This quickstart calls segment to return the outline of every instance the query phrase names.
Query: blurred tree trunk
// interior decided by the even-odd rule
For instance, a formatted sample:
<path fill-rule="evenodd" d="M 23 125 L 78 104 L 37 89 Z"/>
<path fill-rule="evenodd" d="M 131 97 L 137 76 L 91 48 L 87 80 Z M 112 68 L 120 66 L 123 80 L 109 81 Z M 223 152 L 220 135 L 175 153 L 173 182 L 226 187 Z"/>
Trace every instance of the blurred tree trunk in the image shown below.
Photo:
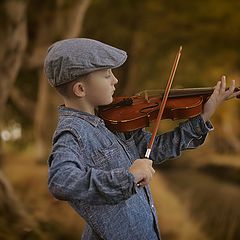
<path fill-rule="evenodd" d="M 127 68 L 126 75 L 124 78 L 123 89 L 122 94 L 126 96 L 128 96 L 136 93 L 136 89 L 135 89 L 138 77 L 139 71 L 139 63 L 141 59 L 141 52 L 144 47 L 144 38 L 142 32 L 142 22 L 144 22 L 145 11 L 141 11 L 146 8 L 145 7 L 145 3 L 139 4 L 136 2 L 132 2 L 131 8 L 132 6 L 134 13 L 134 14 L 131 18 L 130 24 L 133 31 L 131 35 L 131 39 L 130 40 L 127 54 L 128 54 Z"/>
<path fill-rule="evenodd" d="M 135 94 L 136 92 L 137 77 L 139 72 L 139 61 L 138 61 L 140 56 L 142 47 L 143 45 L 143 41 L 140 40 L 141 36 L 141 32 L 137 29 L 135 29 L 132 35 L 129 52 L 128 51 L 129 57 L 128 61 L 129 61 L 128 65 L 128 69 L 125 86 L 123 90 L 123 95 L 125 96 L 129 96 Z"/>
<path fill-rule="evenodd" d="M 81 29 L 84 15 L 91 0 L 60 1 L 56 0 L 54 2 L 42 1 L 40 5 L 33 1 L 17 0 L 0 1 L 0 38 L 2 47 L 0 49 L 0 134 L 2 130 L 5 118 L 4 111 L 8 99 L 14 86 L 20 67 L 26 70 L 34 68 L 42 70 L 43 60 L 48 46 L 57 39 L 68 37 L 77 37 Z M 0 212 L 7 226 L 14 219 L 16 224 L 25 225 L 21 228 L 23 231 L 26 226 L 34 226 L 34 221 L 30 220 L 27 213 L 21 205 L 7 179 L 0 170 Z M 36 135 L 38 140 L 44 143 L 46 139 L 42 133 L 43 129 L 47 129 L 47 118 L 46 109 L 48 105 L 48 90 L 47 81 L 41 72 L 39 79 L 39 84 L 38 101 L 36 109 Z M 31 24 L 33 32 L 30 33 L 28 28 L 28 35 L 34 33 L 30 43 L 28 44 L 27 29 Z M 0 162 L 4 161 L 3 160 L 2 140 L 0 136 Z M 11 98 L 15 99 L 20 96 L 15 88 Z M 34 20 L 27 25 L 27 20 Z M 43 11 L 40 11 L 39 7 L 44 7 Z M 45 153 L 45 148 L 39 144 Z M 50 4 L 53 9 L 48 9 Z M 23 104 L 18 104 L 21 108 Z M 33 8 L 36 12 L 32 12 Z M 28 63 L 30 67 L 26 67 Z M 24 101 L 28 104 L 30 102 Z"/>
<path fill-rule="evenodd" d="M 61 39 L 78 37 L 81 31 L 85 14 L 90 4 L 91 0 L 75 0 L 70 3 L 66 0 L 64 1 L 56 1 L 54 9 L 44 8 L 40 16 L 33 16 L 38 18 L 34 20 L 37 30 L 35 33 L 34 44 L 29 50 L 28 48 L 24 61 L 26 66 L 30 68 L 38 68 L 40 72 L 38 82 L 38 97 L 35 112 L 35 118 L 34 129 L 36 144 L 36 158 L 38 162 L 44 162 L 45 164 L 50 145 L 50 141 L 53 130 L 53 122 L 56 123 L 56 105 L 52 104 L 52 102 L 56 103 L 57 94 L 49 95 L 50 87 L 43 73 L 42 66 L 49 46 L 54 42 Z M 31 6 L 34 8 L 39 6 Z M 49 17 L 51 18 L 49 22 Z"/>
<path fill-rule="evenodd" d="M 12 89 L 19 70 L 24 52 L 27 44 L 26 19 L 26 2 L 17 0 L 9 0 L 7 1 L 1 1 L 0 6 L 1 25 L 0 32 L 0 39 L 1 45 L 0 52 L 0 84 L 0 132 L 2 131 L 5 118 L 4 111 L 6 107 L 6 103 L 11 90 Z M 10 184 L 0 169 L 0 212 L 7 225 L 14 220 L 17 222 L 31 223 L 27 219 L 28 217 L 15 195 L 15 194 Z M 0 136 L 0 161 L 3 162 L 3 157 L 2 140 Z"/>
<path fill-rule="evenodd" d="M 2 132 L 4 115 L 4 111 L 8 97 L 13 86 L 20 67 L 22 59 L 27 43 L 26 20 L 25 11 L 26 13 L 26 5 L 25 1 L 10 0 L 8 1 L 2 1 L 0 4 L 0 14 L 1 18 L 0 39 L 1 44 L 0 53 L 0 110 L 0 130 Z M 2 144 L 0 144 L 0 161 L 2 161 Z"/>
<path fill-rule="evenodd" d="M 11 100 L 16 107 L 27 117 L 32 120 L 34 119 L 33 113 L 35 108 L 35 105 L 33 101 L 32 101 L 28 98 L 15 86 L 13 86 L 12 90 L 11 88 L 10 96 Z M 22 101 L 19 101 L 20 100 Z"/>
<path fill-rule="evenodd" d="M 35 132 L 36 143 L 35 147 L 36 151 L 36 157 L 38 161 L 41 161 L 45 156 L 46 152 L 49 148 L 49 141 L 46 140 L 45 132 L 48 128 L 49 117 L 47 114 L 47 109 L 49 105 L 49 92 L 48 85 L 47 81 L 44 76 L 43 71 L 40 71 L 39 78 L 38 83 L 39 81 L 38 92 L 38 97 L 35 112 L 35 122 L 34 126 Z"/>

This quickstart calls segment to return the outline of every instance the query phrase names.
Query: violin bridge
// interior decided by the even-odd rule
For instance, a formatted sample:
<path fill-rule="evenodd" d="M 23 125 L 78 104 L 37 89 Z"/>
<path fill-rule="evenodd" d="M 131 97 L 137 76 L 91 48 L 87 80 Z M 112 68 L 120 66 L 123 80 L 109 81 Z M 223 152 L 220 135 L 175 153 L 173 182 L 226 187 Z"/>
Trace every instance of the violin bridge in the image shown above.
<path fill-rule="evenodd" d="M 147 90 L 145 90 L 144 93 L 144 97 L 147 102 L 150 103 L 150 102 Z"/>

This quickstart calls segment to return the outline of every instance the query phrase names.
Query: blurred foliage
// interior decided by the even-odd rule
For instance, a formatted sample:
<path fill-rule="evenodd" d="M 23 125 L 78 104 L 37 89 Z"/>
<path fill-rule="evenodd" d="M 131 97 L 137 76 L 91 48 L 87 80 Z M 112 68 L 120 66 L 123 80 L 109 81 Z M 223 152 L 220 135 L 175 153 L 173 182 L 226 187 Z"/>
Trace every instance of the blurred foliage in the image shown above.
<path fill-rule="evenodd" d="M 240 51 L 238 46 L 240 37 L 238 31 L 240 23 L 240 2 L 236 0 L 228 1 L 224 0 L 192 1 L 187 0 L 183 1 L 171 0 L 173 1 L 161 0 L 138 1 L 136 0 L 129 1 L 117 0 L 113 2 L 109 0 L 94 0 L 85 19 L 83 36 L 98 39 L 124 49 L 129 52 L 131 42 L 134 30 L 139 32 L 137 40 L 134 44 L 140 43 L 141 48 L 137 54 L 138 58 L 136 63 L 138 70 L 136 81 L 136 91 L 146 88 L 160 88 L 164 87 L 172 65 L 174 57 L 180 45 L 183 45 L 183 53 L 177 73 L 174 85 L 186 87 L 213 86 L 223 73 L 231 77 L 236 75 L 239 71 Z M 124 82 L 123 78 L 119 79 Z M 128 63 L 124 65 L 127 67 Z"/>
<path fill-rule="evenodd" d="M 240 22 L 240 2 L 236 0 L 228 1 L 224 0 L 192 1 L 187 0 L 183 1 L 150 0 L 146 1 L 142 0 L 117 0 L 113 2 L 109 0 L 93 0 L 87 12 L 84 22 L 81 37 L 94 38 L 123 49 L 128 52 L 128 60 L 121 68 L 114 70 L 119 79 L 117 94 L 121 94 L 131 80 L 128 74 L 133 65 L 137 70 L 134 76 L 132 88 L 128 94 L 133 94 L 144 89 L 155 89 L 164 88 L 176 53 L 181 44 L 183 48 L 183 52 L 175 78 L 173 87 L 205 87 L 213 86 L 223 73 L 230 77 L 228 78 L 239 77 L 240 50 L 238 44 L 240 37 L 238 33 Z M 44 1 L 41 5 L 39 0 L 35 0 L 35 4 L 31 3 L 27 12 L 29 41 L 27 52 L 33 51 L 34 41 L 38 41 L 36 37 L 38 25 L 41 23 L 41 8 L 49 8 L 49 11 L 44 11 L 44 21 L 50 21 L 52 12 L 59 8 L 67 7 L 65 0 L 60 4 Z M 34 102 L 37 100 L 39 69 L 29 69 L 23 64 L 15 84 L 27 98 Z M 32 128 L 31 120 L 19 112 L 9 100 L 7 117 L 17 119 L 25 127 Z M 41 36 L 43 43 L 45 38 L 49 40 L 49 36 Z"/>
<path fill-rule="evenodd" d="M 180 45 L 183 45 L 183 52 L 172 87 L 213 87 L 222 74 L 227 74 L 229 85 L 231 77 L 239 81 L 240 50 L 238 45 L 240 36 L 238 32 L 240 21 L 240 2 L 236 0 L 229 1 L 225 0 L 181 1 L 174 0 L 170 1 L 162 0 L 117 0 L 113 1 L 107 0 L 92 0 L 84 20 L 81 36 L 97 39 L 125 50 L 128 54 L 128 60 L 122 67 L 114 70 L 119 80 L 116 94 L 126 93 L 130 95 L 146 89 L 157 89 L 164 88 L 170 72 L 175 55 Z M 52 41 L 61 39 L 60 34 L 64 27 L 62 23 L 65 13 L 69 9 L 70 1 L 35 1 L 28 1 L 27 16 L 28 34 L 29 40 L 25 55 L 31 54 L 37 46 L 48 45 L 49 39 Z M 28 100 L 36 105 L 39 86 L 39 66 L 30 68 L 24 58 L 23 63 L 17 78 L 15 85 Z M 6 113 L 4 117 L 4 122 L 9 125 L 9 118 L 21 123 L 24 129 L 25 141 L 33 141 L 33 120 L 20 111 L 15 104 L 9 99 Z M 54 104 L 59 101 L 52 100 L 49 118 L 52 122 L 51 129 L 55 125 L 56 117 L 53 113 Z M 240 108 L 238 104 L 233 107 L 237 117 L 240 115 Z M 52 17 L 59 18 L 54 29 Z M 62 19 L 57 12 L 61 8 Z M 46 27 L 49 23 L 50 32 Z"/>

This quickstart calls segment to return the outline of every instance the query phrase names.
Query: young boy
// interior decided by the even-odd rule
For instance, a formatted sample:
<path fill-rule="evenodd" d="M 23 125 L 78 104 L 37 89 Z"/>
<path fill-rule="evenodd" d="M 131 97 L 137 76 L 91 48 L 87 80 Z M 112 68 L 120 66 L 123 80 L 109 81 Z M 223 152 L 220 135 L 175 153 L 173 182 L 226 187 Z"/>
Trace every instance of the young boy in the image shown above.
<path fill-rule="evenodd" d="M 149 160 L 144 157 L 151 134 L 144 129 L 140 129 L 127 136 L 123 133 L 113 133 L 107 129 L 102 119 L 95 115 L 95 111 L 98 106 L 110 104 L 118 80 L 114 76 L 111 69 L 118 67 L 124 63 L 127 57 L 126 52 L 95 40 L 82 38 L 76 38 L 57 42 L 50 47 L 45 62 L 44 69 L 49 82 L 63 96 L 64 104 L 59 107 L 59 121 L 53 139 L 53 148 L 49 160 L 49 190 L 57 199 L 66 200 L 87 222 L 82 239 L 128 240 L 154 240 L 160 239 L 156 212 L 148 185 L 154 173 L 152 163 L 157 164 L 165 160 L 179 156 L 182 150 L 196 148 L 203 143 L 209 131 L 213 129 L 209 120 L 219 104 L 225 100 L 235 96 L 240 93 L 233 93 L 235 83 L 233 82 L 229 90 L 225 91 L 226 83 L 225 76 L 217 83 L 214 92 L 204 107 L 202 114 L 182 123 L 173 131 L 157 136 Z M 136 183 L 141 183 L 140 188 Z"/>

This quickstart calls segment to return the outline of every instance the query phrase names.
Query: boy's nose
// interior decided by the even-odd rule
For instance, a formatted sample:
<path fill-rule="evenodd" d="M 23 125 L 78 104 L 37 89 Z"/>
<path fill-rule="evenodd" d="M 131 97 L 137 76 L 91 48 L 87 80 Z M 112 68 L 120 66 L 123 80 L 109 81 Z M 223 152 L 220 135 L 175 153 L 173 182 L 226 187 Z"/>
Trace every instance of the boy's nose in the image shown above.
<path fill-rule="evenodd" d="M 117 84 L 118 82 L 118 80 L 113 74 L 112 77 L 113 75 L 112 80 L 113 85 Z"/>

